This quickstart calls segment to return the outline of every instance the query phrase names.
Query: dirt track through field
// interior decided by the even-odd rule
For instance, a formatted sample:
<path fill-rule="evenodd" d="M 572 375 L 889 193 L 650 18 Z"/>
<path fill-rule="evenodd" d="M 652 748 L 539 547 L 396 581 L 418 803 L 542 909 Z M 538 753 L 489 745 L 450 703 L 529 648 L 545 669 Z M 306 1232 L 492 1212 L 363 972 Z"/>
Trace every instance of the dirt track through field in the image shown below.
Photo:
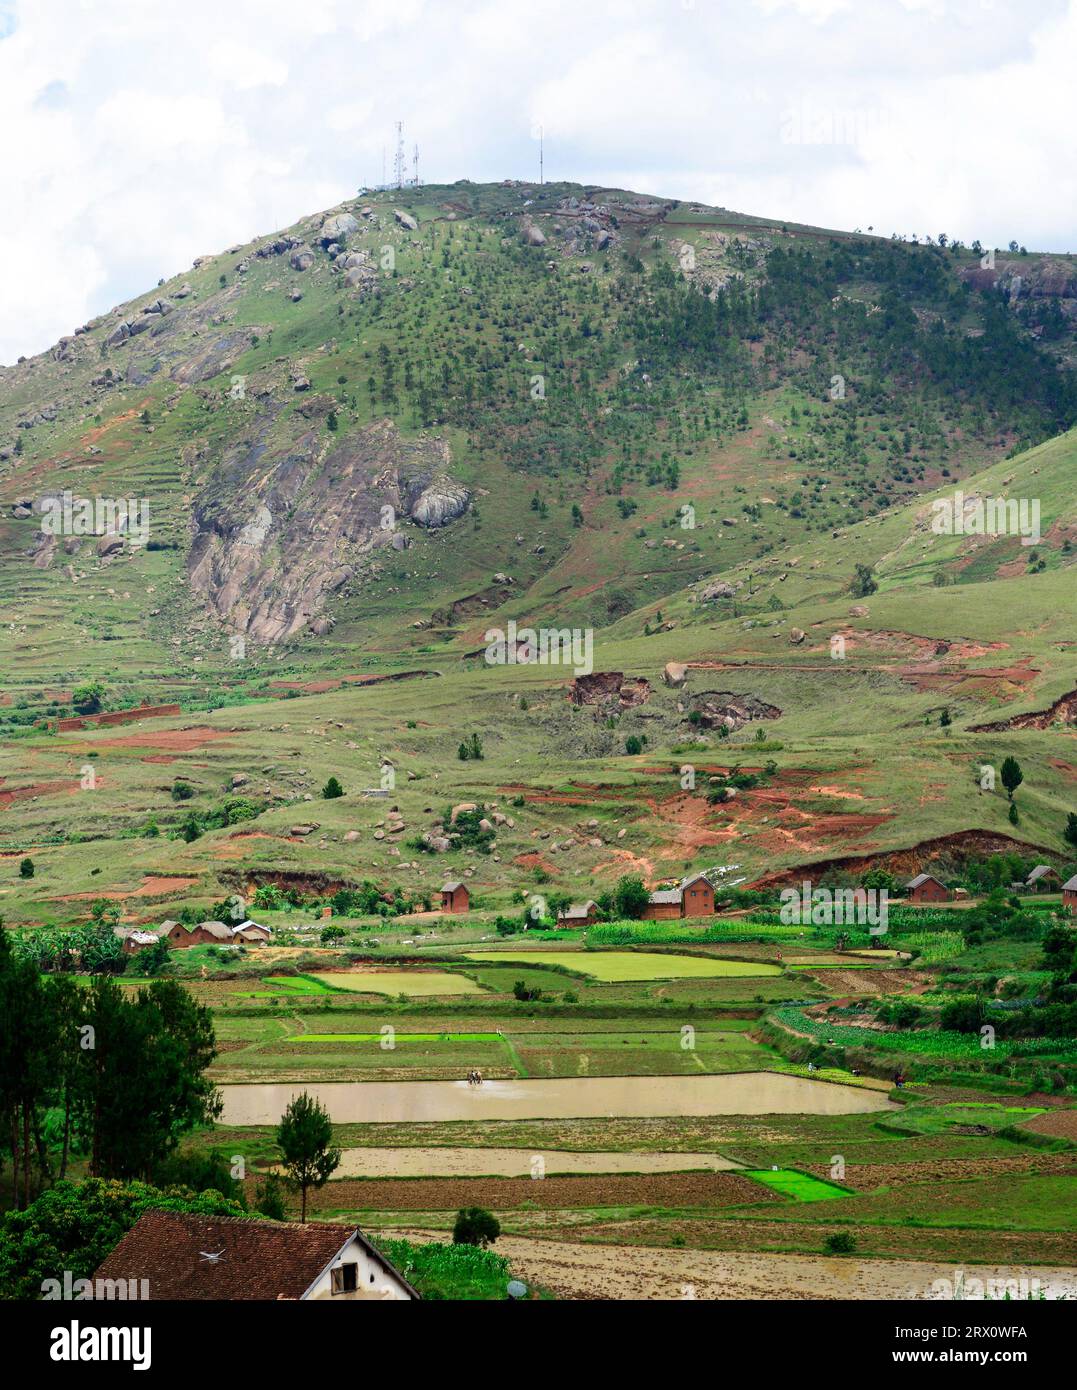
<path fill-rule="evenodd" d="M 956 1268 L 940 1262 L 869 1260 L 815 1256 L 659 1249 L 651 1247 L 580 1244 L 502 1236 L 496 1244 L 497 1253 L 509 1257 L 514 1276 L 568 1299 L 706 1300 L 881 1300 L 938 1298 L 942 1290 L 931 1288 L 937 1279 L 956 1283 Z M 1038 1279 L 1046 1298 L 1077 1297 L 1077 1270 L 1057 1267 L 965 1266 L 963 1270 L 966 1290 L 972 1279 Z M 444 1232 L 400 1232 L 416 1240 L 446 1239 Z"/>

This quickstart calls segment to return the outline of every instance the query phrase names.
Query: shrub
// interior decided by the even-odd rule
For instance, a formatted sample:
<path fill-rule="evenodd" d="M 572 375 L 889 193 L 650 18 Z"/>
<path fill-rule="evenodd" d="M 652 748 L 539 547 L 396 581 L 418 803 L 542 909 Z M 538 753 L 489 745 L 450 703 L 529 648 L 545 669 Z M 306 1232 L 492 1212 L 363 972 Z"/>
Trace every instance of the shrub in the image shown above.
<path fill-rule="evenodd" d="M 829 1254 L 850 1254 L 856 1250 L 856 1239 L 848 1232 L 838 1232 L 827 1236 L 824 1243 L 824 1250 Z"/>
<path fill-rule="evenodd" d="M 344 796 L 344 791 L 338 779 L 334 776 L 330 776 L 322 791 L 322 795 L 323 799 L 335 799 Z"/>
<path fill-rule="evenodd" d="M 453 1231 L 453 1244 L 477 1246 L 484 1249 L 499 1237 L 501 1228 L 497 1219 L 488 1210 L 478 1207 L 471 1207 L 458 1211 Z"/>

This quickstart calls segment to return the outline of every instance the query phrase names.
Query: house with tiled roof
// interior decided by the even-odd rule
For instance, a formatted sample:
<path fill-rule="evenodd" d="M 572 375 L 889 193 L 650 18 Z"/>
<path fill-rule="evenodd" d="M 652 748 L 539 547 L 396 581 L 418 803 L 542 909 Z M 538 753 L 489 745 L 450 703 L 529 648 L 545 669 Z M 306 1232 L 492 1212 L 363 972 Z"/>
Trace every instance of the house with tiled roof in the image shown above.
<path fill-rule="evenodd" d="M 1030 872 L 1023 885 L 1026 889 L 1037 892 L 1057 892 L 1061 884 L 1061 878 L 1057 871 L 1049 865 L 1043 864 L 1037 864 Z"/>
<path fill-rule="evenodd" d="M 1077 913 L 1077 874 L 1076 874 L 1062 885 L 1062 896 L 1063 906 L 1067 907 L 1071 912 Z"/>
<path fill-rule="evenodd" d="M 159 1210 L 145 1212 L 93 1274 L 95 1290 L 99 1281 L 110 1287 L 146 1288 L 150 1300 L 205 1301 L 402 1301 L 419 1299 L 419 1293 L 355 1226 L 315 1222 L 302 1224 Z"/>

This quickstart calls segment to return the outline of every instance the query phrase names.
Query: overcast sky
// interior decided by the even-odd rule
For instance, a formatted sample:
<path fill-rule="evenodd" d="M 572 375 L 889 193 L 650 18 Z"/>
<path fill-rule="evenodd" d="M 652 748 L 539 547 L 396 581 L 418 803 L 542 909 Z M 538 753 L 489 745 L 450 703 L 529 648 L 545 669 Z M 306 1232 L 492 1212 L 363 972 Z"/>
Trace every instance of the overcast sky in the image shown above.
<path fill-rule="evenodd" d="M 43 350 L 80 323 L 188 267 L 194 257 L 275 230 L 381 180 L 384 149 L 391 173 L 395 120 L 403 120 L 408 157 L 418 141 L 421 177 L 430 181 L 538 176 L 537 126 L 544 129 L 547 177 L 608 184 L 825 226 L 950 236 L 1004 246 L 1014 237 L 1031 249 L 1077 250 L 1077 163 L 1074 159 L 1077 0 L 0 0 L 0 363 Z"/>

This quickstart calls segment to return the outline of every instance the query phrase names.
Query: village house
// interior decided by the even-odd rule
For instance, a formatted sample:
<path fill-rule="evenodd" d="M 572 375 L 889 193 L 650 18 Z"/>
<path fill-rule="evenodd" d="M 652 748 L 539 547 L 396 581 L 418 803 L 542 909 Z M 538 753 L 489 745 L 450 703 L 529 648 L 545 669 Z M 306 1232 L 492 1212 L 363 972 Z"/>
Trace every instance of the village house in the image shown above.
<path fill-rule="evenodd" d="M 707 915 L 713 915 L 715 911 L 714 890 L 708 879 L 704 875 L 698 874 L 685 878 L 677 888 L 651 892 L 641 920 L 668 920 Z"/>
<path fill-rule="evenodd" d="M 464 883 L 457 881 L 448 881 L 441 887 L 441 901 L 440 910 L 443 913 L 460 914 L 469 912 L 469 891 Z"/>
<path fill-rule="evenodd" d="M 1063 906 L 1072 912 L 1077 913 L 1077 875 L 1074 875 L 1062 885 L 1062 896 Z"/>
<path fill-rule="evenodd" d="M 132 954 L 148 946 L 156 944 L 159 939 L 158 932 L 151 929 L 120 927 L 113 928 L 114 934 L 122 943 L 122 949 L 127 954 Z"/>
<path fill-rule="evenodd" d="M 121 1281 L 144 1281 L 150 1300 L 210 1301 L 288 1300 L 395 1301 L 416 1300 L 421 1296 L 354 1226 L 317 1223 L 303 1224 L 154 1210 L 146 1211 L 93 1274 L 94 1281 L 112 1281 L 104 1287 L 124 1286 Z M 124 1283 L 127 1288 L 143 1288 L 142 1282 Z"/>
<path fill-rule="evenodd" d="M 926 873 L 920 873 L 904 885 L 909 903 L 924 903 L 950 901 L 950 892 L 942 882 L 933 876 Z"/>
<path fill-rule="evenodd" d="M 681 889 L 677 889 L 657 890 L 649 893 L 648 902 L 641 915 L 643 921 L 651 921 L 679 919 L 682 915 Z"/>
<path fill-rule="evenodd" d="M 687 918 L 715 914 L 714 888 L 706 877 L 701 874 L 684 880 L 681 886 L 683 911 L 682 915 Z"/>
<path fill-rule="evenodd" d="M 1057 871 L 1049 865 L 1039 864 L 1032 869 L 1023 885 L 1027 890 L 1035 892 L 1057 892 L 1061 885 L 1061 878 Z"/>
<path fill-rule="evenodd" d="M 204 944 L 233 944 L 260 945 L 268 942 L 272 934 L 271 928 L 248 919 L 238 924 L 228 924 L 217 921 L 206 921 L 190 927 L 174 920 L 167 920 L 158 927 L 125 928 L 120 926 L 114 929 L 123 942 L 125 951 L 130 952 L 140 950 L 160 939 L 164 939 L 170 949 L 181 949 Z"/>
<path fill-rule="evenodd" d="M 582 928 L 593 924 L 597 920 L 598 905 L 595 901 L 589 900 L 583 904 L 574 904 L 558 912 L 556 926 L 564 928 Z"/>

